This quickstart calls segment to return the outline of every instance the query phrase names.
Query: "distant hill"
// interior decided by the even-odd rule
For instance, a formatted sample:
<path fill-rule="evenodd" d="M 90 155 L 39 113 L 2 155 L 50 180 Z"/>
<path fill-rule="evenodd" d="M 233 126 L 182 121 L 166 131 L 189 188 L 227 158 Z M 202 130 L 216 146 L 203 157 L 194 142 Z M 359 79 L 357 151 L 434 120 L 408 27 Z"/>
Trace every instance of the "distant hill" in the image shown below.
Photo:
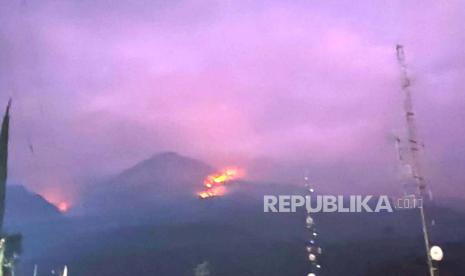
<path fill-rule="evenodd" d="M 57 208 L 39 195 L 28 191 L 24 186 L 18 185 L 7 185 L 7 191 L 5 215 L 5 223 L 8 228 L 8 225 L 24 224 L 58 218 L 62 216 Z"/>

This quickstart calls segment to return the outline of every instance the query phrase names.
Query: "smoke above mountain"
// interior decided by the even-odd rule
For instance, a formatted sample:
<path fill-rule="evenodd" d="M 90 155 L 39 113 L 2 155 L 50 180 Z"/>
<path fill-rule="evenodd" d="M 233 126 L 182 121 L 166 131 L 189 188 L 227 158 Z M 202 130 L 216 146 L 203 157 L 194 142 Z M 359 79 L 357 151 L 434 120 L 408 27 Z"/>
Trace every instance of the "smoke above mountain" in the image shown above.
<path fill-rule="evenodd" d="M 231 164 L 260 169 L 260 176 L 298 179 L 304 168 L 309 168 L 322 186 L 348 190 L 356 186 L 362 189 L 383 189 L 392 183 L 385 177 L 392 174 L 396 155 L 391 137 L 403 127 L 399 72 L 395 57 L 395 44 L 404 43 L 412 76 L 415 108 L 418 113 L 420 135 L 427 146 L 425 165 L 428 176 L 443 193 L 453 194 L 465 178 L 462 171 L 465 130 L 462 121 L 464 115 L 464 62 L 462 21 L 464 8 L 461 1 L 449 1 L 445 4 L 434 1 L 390 1 L 374 4 L 369 0 L 355 5 L 351 1 L 315 3 L 303 1 L 207 1 L 200 4 L 189 1 L 141 1 L 134 3 L 127 1 L 7 1 L 0 5 L 0 103 L 5 103 L 8 97 L 13 96 L 11 154 L 11 178 L 51 197 L 77 200 L 83 188 L 159 152 L 171 150 L 203 160 L 218 167 Z"/>

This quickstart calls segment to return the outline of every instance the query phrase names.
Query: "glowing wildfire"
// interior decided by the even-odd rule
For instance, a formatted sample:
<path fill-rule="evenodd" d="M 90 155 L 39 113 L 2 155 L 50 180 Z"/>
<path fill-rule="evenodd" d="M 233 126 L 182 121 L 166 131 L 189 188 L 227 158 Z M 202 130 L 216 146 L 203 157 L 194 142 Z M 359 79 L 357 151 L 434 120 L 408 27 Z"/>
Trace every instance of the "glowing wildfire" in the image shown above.
<path fill-rule="evenodd" d="M 202 199 L 225 195 L 226 189 L 225 185 L 231 181 L 239 178 L 242 176 L 242 172 L 236 168 L 226 168 L 220 173 L 213 174 L 206 177 L 203 184 L 205 189 L 197 194 Z"/>
<path fill-rule="evenodd" d="M 56 206 L 61 213 L 65 213 L 69 210 L 70 206 L 69 203 L 63 201 L 59 203 Z"/>
<path fill-rule="evenodd" d="M 53 205 L 57 208 L 59 212 L 63 213 L 67 213 L 70 209 L 72 206 L 70 201 L 66 200 L 65 200 L 63 195 L 60 191 L 52 190 L 49 190 L 41 192 L 42 197 L 48 202 Z"/>

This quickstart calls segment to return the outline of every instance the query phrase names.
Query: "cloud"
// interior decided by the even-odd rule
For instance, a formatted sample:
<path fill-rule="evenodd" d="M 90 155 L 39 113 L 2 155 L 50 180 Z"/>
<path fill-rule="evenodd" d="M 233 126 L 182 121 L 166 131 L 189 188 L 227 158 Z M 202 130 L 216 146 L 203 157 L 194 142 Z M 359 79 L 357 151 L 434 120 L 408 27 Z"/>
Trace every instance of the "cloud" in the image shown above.
<path fill-rule="evenodd" d="M 214 163 L 225 163 L 238 157 L 248 159 L 264 156 L 304 164 L 332 164 L 337 160 L 351 160 L 362 170 L 370 163 L 381 164 L 392 148 L 385 136 L 402 128 L 398 69 L 395 59 L 394 44 L 405 43 L 415 85 L 415 94 L 421 132 L 434 153 L 441 152 L 440 159 L 430 157 L 426 160 L 438 175 L 444 172 L 455 175 L 454 182 L 464 181 L 459 168 L 451 169 L 461 157 L 450 153 L 464 145 L 456 134 L 463 134 L 462 118 L 464 55 L 461 47 L 465 39 L 461 26 L 463 4 L 458 1 L 443 3 L 429 1 L 430 5 L 402 1 L 368 2 L 355 5 L 350 1 L 317 4 L 304 1 L 285 3 L 278 1 L 205 1 L 140 2 L 108 1 L 28 1 L 24 3 L 2 3 L 0 34 L 0 58 L 5 61 L 0 66 L 1 102 L 11 95 L 15 98 L 12 176 L 38 189 L 67 187 L 72 193 L 90 179 L 119 170 L 157 151 L 174 150 L 209 160 Z M 26 149 L 31 140 L 36 150 L 33 157 Z"/>

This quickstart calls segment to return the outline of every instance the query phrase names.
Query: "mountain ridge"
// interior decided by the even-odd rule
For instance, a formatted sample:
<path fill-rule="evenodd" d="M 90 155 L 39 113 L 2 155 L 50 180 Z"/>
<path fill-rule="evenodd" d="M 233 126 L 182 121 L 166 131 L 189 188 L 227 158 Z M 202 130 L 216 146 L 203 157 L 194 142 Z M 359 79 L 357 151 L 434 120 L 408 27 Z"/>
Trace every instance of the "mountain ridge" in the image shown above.
<path fill-rule="evenodd" d="M 48 220 L 62 217 L 62 215 L 56 206 L 46 200 L 45 198 L 38 194 L 30 191 L 23 185 L 7 185 L 5 216 L 5 223 L 7 226 L 12 225 L 23 224 Z"/>

